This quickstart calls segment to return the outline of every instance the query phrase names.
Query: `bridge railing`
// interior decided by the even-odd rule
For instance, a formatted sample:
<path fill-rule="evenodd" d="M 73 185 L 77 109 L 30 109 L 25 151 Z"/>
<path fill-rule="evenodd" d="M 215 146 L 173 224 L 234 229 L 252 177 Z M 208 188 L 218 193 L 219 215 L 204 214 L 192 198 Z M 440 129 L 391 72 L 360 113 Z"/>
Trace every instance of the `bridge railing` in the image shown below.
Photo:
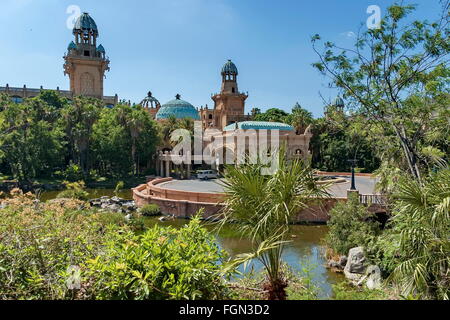
<path fill-rule="evenodd" d="M 360 194 L 359 197 L 360 203 L 368 205 L 376 205 L 385 206 L 388 204 L 387 197 L 383 195 L 369 194 Z"/>

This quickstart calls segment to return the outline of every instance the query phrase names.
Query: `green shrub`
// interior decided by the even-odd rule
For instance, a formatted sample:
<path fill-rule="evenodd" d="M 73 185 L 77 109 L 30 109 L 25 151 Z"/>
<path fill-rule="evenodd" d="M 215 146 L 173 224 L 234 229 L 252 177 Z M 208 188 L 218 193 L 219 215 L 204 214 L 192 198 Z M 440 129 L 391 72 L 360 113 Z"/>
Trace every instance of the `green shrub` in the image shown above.
<path fill-rule="evenodd" d="M 98 255 L 102 247 L 103 239 L 108 228 L 102 222 L 104 214 L 93 211 L 79 210 L 84 203 L 77 200 L 64 201 L 64 207 L 59 203 L 42 203 L 36 206 L 33 195 L 17 195 L 13 198 L 5 200 L 6 208 L 0 210 L 0 300 L 35 299 L 69 299 L 78 298 L 75 291 L 68 288 L 66 283 L 69 279 L 68 269 L 72 267 L 81 267 L 85 261 Z"/>
<path fill-rule="evenodd" d="M 378 223 L 374 221 L 374 215 L 369 212 L 365 206 L 360 204 L 357 197 L 350 197 L 346 203 L 340 202 L 330 211 L 329 232 L 325 240 L 328 247 L 330 247 L 336 253 L 342 255 L 347 255 L 350 249 L 359 246 L 366 246 L 376 236 L 380 229 Z"/>
<path fill-rule="evenodd" d="M 86 267 L 88 271 L 85 281 L 92 284 L 89 290 L 91 296 L 96 299 L 133 299 L 137 300 L 148 299 L 154 300 L 165 299 L 218 299 L 226 297 L 226 289 L 224 281 L 221 275 L 221 263 L 227 255 L 215 244 L 215 238 L 200 226 L 200 220 L 196 217 L 187 225 L 178 230 L 172 227 L 162 227 L 157 225 L 140 235 L 129 232 L 114 235 L 107 240 L 104 253 L 88 261 Z"/>
<path fill-rule="evenodd" d="M 379 290 L 371 290 L 367 288 L 363 287 L 356 287 L 346 282 L 342 282 L 333 286 L 334 300 L 386 300 L 390 297 L 388 295 L 385 291 Z"/>
<path fill-rule="evenodd" d="M 66 190 L 65 190 L 61 192 L 57 195 L 57 198 L 61 199 L 62 198 L 66 198 L 82 200 L 88 200 L 89 194 L 89 193 L 84 190 L 85 188 L 85 184 L 84 181 L 74 182 L 73 183 L 65 182 L 64 183 L 66 186 Z"/>
<path fill-rule="evenodd" d="M 84 178 L 83 172 L 80 166 L 71 162 L 67 167 L 62 173 L 63 178 L 71 182 L 73 182 L 81 180 Z"/>
<path fill-rule="evenodd" d="M 144 216 L 156 216 L 161 214 L 161 211 L 159 206 L 155 204 L 147 204 L 145 205 L 139 209 L 139 212 Z"/>
<path fill-rule="evenodd" d="M 124 183 L 123 181 L 119 181 L 116 185 L 114 192 L 117 197 L 119 193 L 124 187 Z"/>

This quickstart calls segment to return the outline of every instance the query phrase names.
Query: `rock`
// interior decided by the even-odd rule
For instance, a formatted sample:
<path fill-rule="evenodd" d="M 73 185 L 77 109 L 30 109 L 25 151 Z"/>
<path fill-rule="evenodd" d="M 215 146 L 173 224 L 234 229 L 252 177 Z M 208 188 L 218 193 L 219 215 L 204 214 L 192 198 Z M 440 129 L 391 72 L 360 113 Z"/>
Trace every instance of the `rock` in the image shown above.
<path fill-rule="evenodd" d="M 127 200 L 116 197 L 110 198 L 105 196 L 103 197 L 89 200 L 90 205 L 93 207 L 100 208 L 102 212 L 112 211 L 113 212 L 124 213 L 128 213 L 135 212 L 137 209 L 135 202 L 132 200 Z"/>
<path fill-rule="evenodd" d="M 343 269 L 344 269 L 346 265 L 348 260 L 347 256 L 341 256 L 339 262 L 339 266 Z"/>
<path fill-rule="evenodd" d="M 168 216 L 161 216 L 159 219 L 159 221 L 164 222 L 172 220 L 173 220 L 176 218 L 172 215 Z"/>
<path fill-rule="evenodd" d="M 367 288 L 371 290 L 380 289 L 382 285 L 382 280 L 381 271 L 379 267 L 375 265 L 372 265 L 367 268 L 366 273 L 367 279 L 366 284 Z"/>
<path fill-rule="evenodd" d="M 350 249 L 348 257 L 348 260 L 345 268 L 348 272 L 353 273 L 364 274 L 366 269 L 365 262 L 366 258 L 365 260 L 364 248 L 362 247 L 358 247 Z"/>
<path fill-rule="evenodd" d="M 117 204 L 122 204 L 120 203 L 124 202 L 124 200 L 116 196 L 115 196 L 111 198 L 110 201 Z"/>
<path fill-rule="evenodd" d="M 128 202 L 124 202 L 122 205 L 123 208 L 128 211 L 136 211 L 137 209 L 137 207 L 134 201 L 130 201 Z"/>
<path fill-rule="evenodd" d="M 131 221 L 133 217 L 132 214 L 129 214 L 125 216 L 125 220 L 127 221 Z"/>
<path fill-rule="evenodd" d="M 347 263 L 344 269 L 344 273 L 347 279 L 357 283 L 364 277 L 366 269 L 365 261 L 366 261 L 364 253 L 364 247 L 358 247 L 350 249 Z"/>
<path fill-rule="evenodd" d="M 328 263 L 328 267 L 331 268 L 341 268 L 340 264 L 337 262 L 333 260 L 330 260 Z"/>

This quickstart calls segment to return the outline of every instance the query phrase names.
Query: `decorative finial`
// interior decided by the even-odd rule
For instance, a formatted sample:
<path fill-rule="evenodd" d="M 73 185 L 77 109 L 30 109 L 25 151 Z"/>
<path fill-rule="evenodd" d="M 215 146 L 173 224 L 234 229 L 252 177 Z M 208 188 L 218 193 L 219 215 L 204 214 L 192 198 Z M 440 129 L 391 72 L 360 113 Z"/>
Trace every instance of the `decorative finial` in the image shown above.
<path fill-rule="evenodd" d="M 180 100 L 181 96 L 182 95 L 178 94 L 174 97 L 178 100 Z"/>
<path fill-rule="evenodd" d="M 150 90 L 148 93 L 148 97 L 152 97 L 152 92 Z"/>

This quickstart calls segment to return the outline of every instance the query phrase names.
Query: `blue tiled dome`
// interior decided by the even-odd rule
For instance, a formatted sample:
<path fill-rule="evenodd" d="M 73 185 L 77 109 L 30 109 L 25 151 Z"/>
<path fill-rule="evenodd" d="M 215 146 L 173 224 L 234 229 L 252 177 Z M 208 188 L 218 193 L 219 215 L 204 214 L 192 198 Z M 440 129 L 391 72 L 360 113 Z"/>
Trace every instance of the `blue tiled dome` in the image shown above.
<path fill-rule="evenodd" d="M 176 95 L 176 99 L 172 100 L 161 106 L 161 107 L 156 115 L 156 120 L 164 120 L 169 118 L 173 116 L 178 119 L 189 118 L 196 120 L 201 120 L 198 112 L 193 105 L 190 104 L 190 103 L 180 99 L 180 95 Z"/>
<path fill-rule="evenodd" d="M 231 124 L 225 127 L 223 131 L 230 131 L 238 129 L 247 130 L 251 129 L 258 130 L 272 130 L 289 131 L 293 131 L 294 129 L 293 127 L 287 124 L 276 122 L 253 121 L 243 121 L 245 122 L 240 122 L 236 124 Z"/>
<path fill-rule="evenodd" d="M 95 22 L 89 14 L 85 12 L 76 20 L 73 31 L 79 30 L 88 31 L 93 31 L 98 33 L 98 29 L 96 24 Z"/>
<path fill-rule="evenodd" d="M 222 73 L 227 74 L 233 74 L 238 75 L 238 71 L 236 65 L 230 60 L 228 60 L 225 64 L 222 69 Z"/>

